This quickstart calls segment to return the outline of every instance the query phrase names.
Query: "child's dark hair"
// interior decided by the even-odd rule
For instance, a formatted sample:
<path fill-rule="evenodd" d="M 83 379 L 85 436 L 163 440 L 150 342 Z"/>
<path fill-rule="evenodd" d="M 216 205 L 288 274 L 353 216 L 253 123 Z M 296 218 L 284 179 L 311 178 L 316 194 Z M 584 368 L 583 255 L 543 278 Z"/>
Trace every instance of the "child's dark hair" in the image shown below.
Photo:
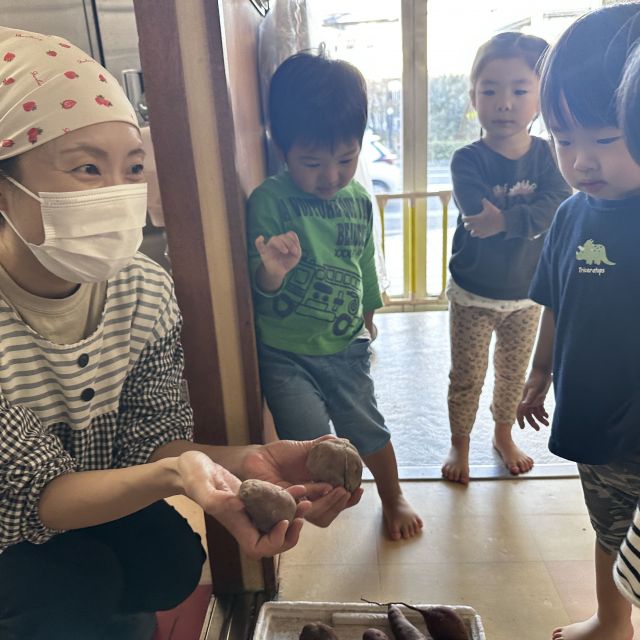
<path fill-rule="evenodd" d="M 617 127 L 616 90 L 620 81 L 626 57 L 628 23 L 640 12 L 640 3 L 627 3 L 600 8 L 585 15 L 570 26 L 546 55 L 543 64 L 541 78 L 541 110 L 548 128 L 569 129 L 573 121 L 584 128 L 596 128 L 610 126 Z"/>
<path fill-rule="evenodd" d="M 636 163 L 640 164 L 640 46 L 636 46 L 628 58 L 618 92 L 617 110 L 620 126 L 624 134 L 626 145 L 632 157 Z"/>
<path fill-rule="evenodd" d="M 358 69 L 345 61 L 328 59 L 322 55 L 299 53 L 288 58 L 278 67 L 271 80 L 269 91 L 269 115 L 271 134 L 276 145 L 286 154 L 295 143 L 332 149 L 338 144 L 356 139 L 361 144 L 367 122 L 367 92 L 365 80 Z"/>
<path fill-rule="evenodd" d="M 504 32 L 496 35 L 479 47 L 473 62 L 470 76 L 471 86 L 474 87 L 482 71 L 487 64 L 497 59 L 520 58 L 533 70 L 537 72 L 537 64 L 549 45 L 545 40 L 539 37 L 516 32 Z"/>

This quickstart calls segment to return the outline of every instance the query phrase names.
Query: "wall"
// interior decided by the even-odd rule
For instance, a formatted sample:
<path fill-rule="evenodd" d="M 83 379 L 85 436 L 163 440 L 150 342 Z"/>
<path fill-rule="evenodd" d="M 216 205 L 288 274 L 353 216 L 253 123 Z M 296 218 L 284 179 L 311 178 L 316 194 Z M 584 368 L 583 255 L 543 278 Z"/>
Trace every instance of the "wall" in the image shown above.
<path fill-rule="evenodd" d="M 221 0 L 224 28 L 225 64 L 233 115 L 236 141 L 236 164 L 240 186 L 246 196 L 266 177 L 265 152 L 257 67 L 257 49 L 258 27 L 263 18 L 248 0 Z"/>

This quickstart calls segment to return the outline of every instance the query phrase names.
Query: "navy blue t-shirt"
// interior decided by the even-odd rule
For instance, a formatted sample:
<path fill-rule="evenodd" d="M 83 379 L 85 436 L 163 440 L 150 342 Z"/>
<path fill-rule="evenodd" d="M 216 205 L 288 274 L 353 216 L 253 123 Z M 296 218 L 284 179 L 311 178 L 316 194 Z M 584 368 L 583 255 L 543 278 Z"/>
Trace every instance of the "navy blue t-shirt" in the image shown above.
<path fill-rule="evenodd" d="M 550 451 L 564 458 L 590 464 L 607 464 L 624 459 L 640 452 L 640 196 L 614 201 L 600 200 L 579 192 L 561 205 L 549 230 L 530 291 L 530 298 L 554 311 L 555 327 L 553 370 L 556 403 L 549 445 Z"/>

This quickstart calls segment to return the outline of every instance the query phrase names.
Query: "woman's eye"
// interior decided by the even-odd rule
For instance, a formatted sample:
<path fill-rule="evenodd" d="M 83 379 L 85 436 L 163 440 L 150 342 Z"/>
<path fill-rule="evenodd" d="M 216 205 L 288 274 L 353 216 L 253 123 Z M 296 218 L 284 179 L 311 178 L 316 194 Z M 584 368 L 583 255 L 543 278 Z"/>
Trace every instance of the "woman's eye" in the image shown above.
<path fill-rule="evenodd" d="M 566 140 L 555 139 L 556 146 L 567 147 L 570 145 L 570 141 Z"/>
<path fill-rule="evenodd" d="M 137 165 L 133 165 L 131 169 L 131 173 L 135 175 L 139 175 L 143 174 L 144 170 L 144 165 L 142 164 L 135 164 Z"/>
<path fill-rule="evenodd" d="M 317 168 L 321 165 L 317 164 L 305 164 L 304 166 L 307 168 L 314 169 L 312 168 Z"/>
<path fill-rule="evenodd" d="M 517 96 L 527 95 L 528 91 L 523 89 L 518 89 L 520 90 L 515 90 L 514 93 Z"/>
<path fill-rule="evenodd" d="M 611 144 L 621 139 L 621 136 L 614 136 L 605 138 L 598 139 L 596 140 L 597 144 L 599 144 L 606 145 Z"/>
<path fill-rule="evenodd" d="M 99 169 L 93 164 L 86 164 L 75 168 L 73 171 L 89 175 L 100 175 Z"/>
<path fill-rule="evenodd" d="M 340 164 L 343 165 L 348 165 L 352 163 L 354 159 L 355 158 L 350 158 L 348 159 L 344 159 L 340 161 Z"/>
<path fill-rule="evenodd" d="M 481 95 L 486 96 L 491 96 L 495 95 L 495 91 L 493 90 L 485 90 L 481 92 Z"/>

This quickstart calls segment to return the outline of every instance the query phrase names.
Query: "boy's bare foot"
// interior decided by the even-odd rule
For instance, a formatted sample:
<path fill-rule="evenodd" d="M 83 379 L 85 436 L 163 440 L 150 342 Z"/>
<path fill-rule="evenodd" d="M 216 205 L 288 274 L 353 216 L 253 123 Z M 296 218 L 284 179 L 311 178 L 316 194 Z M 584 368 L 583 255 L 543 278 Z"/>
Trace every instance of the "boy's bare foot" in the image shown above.
<path fill-rule="evenodd" d="M 552 633 L 551 640 L 632 640 L 634 631 L 631 621 L 626 619 L 620 627 L 606 627 L 601 623 L 596 614 L 586 621 L 569 625 L 565 627 L 555 629 Z"/>
<path fill-rule="evenodd" d="M 534 466 L 534 461 L 514 443 L 511 433 L 512 424 L 503 424 L 497 423 L 495 427 L 493 442 L 494 447 L 500 455 L 507 469 L 514 475 L 529 472 Z"/>
<path fill-rule="evenodd" d="M 469 436 L 460 436 L 452 435 L 451 440 L 451 446 L 449 454 L 442 466 L 442 474 L 445 479 L 454 482 L 458 482 L 467 485 L 469 482 L 469 448 L 470 440 Z"/>
<path fill-rule="evenodd" d="M 407 539 L 419 534 L 423 526 L 423 521 L 406 500 L 401 493 L 396 498 L 387 500 L 382 502 L 384 521 L 389 537 L 393 540 Z"/>

